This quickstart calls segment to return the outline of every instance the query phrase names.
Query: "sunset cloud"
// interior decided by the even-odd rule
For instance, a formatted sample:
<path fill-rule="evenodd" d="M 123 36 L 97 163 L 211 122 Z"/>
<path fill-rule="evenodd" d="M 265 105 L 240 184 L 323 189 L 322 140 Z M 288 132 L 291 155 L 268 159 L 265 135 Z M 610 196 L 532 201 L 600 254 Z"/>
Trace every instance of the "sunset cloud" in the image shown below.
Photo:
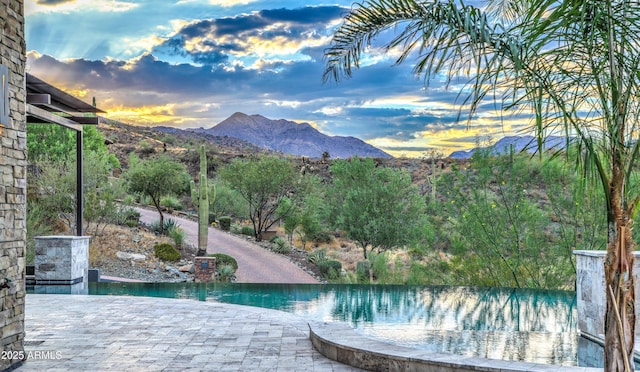
<path fill-rule="evenodd" d="M 81 13 L 97 11 L 98 12 L 125 12 L 136 8 L 139 5 L 132 1 L 104 0 L 25 0 L 25 14 L 28 16 L 37 13 Z"/>
<path fill-rule="evenodd" d="M 328 135 L 356 136 L 395 155 L 418 156 L 429 149 L 436 148 L 447 154 L 451 151 L 473 147 L 478 135 L 499 137 L 520 131 L 528 121 L 525 115 L 503 117 L 488 103 L 469 121 L 458 95 L 466 80 L 452 81 L 447 88 L 445 79 L 435 79 L 425 86 L 424 81 L 413 74 L 411 62 L 396 66 L 394 55 L 382 55 L 374 47 L 351 79 L 339 83 L 322 81 L 325 49 L 329 46 L 333 31 L 351 5 L 349 1 L 333 4 L 308 2 L 297 4 L 292 0 L 279 4 L 277 8 L 265 1 L 147 0 L 134 1 L 114 0 L 28 0 L 26 26 L 28 56 L 27 71 L 89 102 L 95 97 L 99 107 L 108 111 L 108 117 L 139 125 L 162 125 L 180 127 L 211 127 L 236 112 L 307 122 Z"/>

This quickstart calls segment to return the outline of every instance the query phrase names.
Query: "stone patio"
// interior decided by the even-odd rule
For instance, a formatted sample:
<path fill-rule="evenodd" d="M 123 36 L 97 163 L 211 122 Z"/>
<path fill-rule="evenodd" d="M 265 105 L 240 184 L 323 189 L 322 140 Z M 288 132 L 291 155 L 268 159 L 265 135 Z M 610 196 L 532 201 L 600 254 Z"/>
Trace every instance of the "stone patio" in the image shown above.
<path fill-rule="evenodd" d="M 358 369 L 330 360 L 314 350 L 309 337 L 309 328 L 306 320 L 288 313 L 252 307 L 190 300 L 141 297 L 29 294 L 26 299 L 25 338 L 25 354 L 31 357 L 16 370 L 28 371 L 175 371 L 358 371 Z"/>

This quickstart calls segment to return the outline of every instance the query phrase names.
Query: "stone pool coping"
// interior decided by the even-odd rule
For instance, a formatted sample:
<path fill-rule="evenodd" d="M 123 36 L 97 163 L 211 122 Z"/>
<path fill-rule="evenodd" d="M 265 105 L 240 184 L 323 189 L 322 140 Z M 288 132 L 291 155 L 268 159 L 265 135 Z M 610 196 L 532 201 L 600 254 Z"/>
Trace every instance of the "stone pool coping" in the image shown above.
<path fill-rule="evenodd" d="M 347 324 L 337 323 L 331 323 L 309 322 L 310 338 L 315 349 L 327 358 L 358 368 L 374 371 L 435 371 L 439 372 L 456 371 L 513 371 L 517 372 L 526 371 L 548 372 L 555 371 L 580 372 L 589 372 L 602 371 L 598 368 L 562 366 L 535 363 L 508 361 L 430 352 L 386 343 L 360 335 Z"/>

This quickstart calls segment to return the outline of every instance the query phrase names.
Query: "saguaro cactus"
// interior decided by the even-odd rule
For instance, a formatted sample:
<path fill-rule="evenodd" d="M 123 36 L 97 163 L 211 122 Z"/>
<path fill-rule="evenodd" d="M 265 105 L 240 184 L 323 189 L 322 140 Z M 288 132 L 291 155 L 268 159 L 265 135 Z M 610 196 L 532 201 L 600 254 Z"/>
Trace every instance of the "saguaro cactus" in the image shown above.
<path fill-rule="evenodd" d="M 203 144 L 200 148 L 200 163 L 199 186 L 200 187 L 196 188 L 195 181 L 191 180 L 191 195 L 193 203 L 198 207 L 198 222 L 199 226 L 198 233 L 198 256 L 206 255 L 208 236 L 209 205 L 215 200 L 215 185 L 210 189 L 208 185 L 207 174 L 207 163 L 205 146 Z"/>
<path fill-rule="evenodd" d="M 431 184 L 431 202 L 435 204 L 436 198 L 436 184 L 437 180 L 436 175 L 436 165 L 435 156 L 431 156 L 431 174 L 426 176 L 428 177 L 427 178 Z"/>

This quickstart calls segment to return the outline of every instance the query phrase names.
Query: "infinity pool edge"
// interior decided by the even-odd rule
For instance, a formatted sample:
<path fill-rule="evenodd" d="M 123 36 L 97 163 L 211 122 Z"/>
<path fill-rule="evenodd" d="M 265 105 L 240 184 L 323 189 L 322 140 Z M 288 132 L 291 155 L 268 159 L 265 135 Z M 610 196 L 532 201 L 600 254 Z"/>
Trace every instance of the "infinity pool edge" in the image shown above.
<path fill-rule="evenodd" d="M 435 371 L 439 372 L 452 371 L 487 371 L 504 372 L 508 371 L 519 372 L 527 371 L 546 372 L 556 371 L 577 372 L 594 372 L 602 369 L 596 368 L 552 365 L 524 362 L 498 360 L 441 353 L 434 353 L 402 346 L 390 344 L 361 336 L 352 328 L 345 324 L 324 322 L 309 322 L 310 338 L 315 349 L 327 358 L 358 368 L 373 371 L 422 371 L 426 372 Z"/>

